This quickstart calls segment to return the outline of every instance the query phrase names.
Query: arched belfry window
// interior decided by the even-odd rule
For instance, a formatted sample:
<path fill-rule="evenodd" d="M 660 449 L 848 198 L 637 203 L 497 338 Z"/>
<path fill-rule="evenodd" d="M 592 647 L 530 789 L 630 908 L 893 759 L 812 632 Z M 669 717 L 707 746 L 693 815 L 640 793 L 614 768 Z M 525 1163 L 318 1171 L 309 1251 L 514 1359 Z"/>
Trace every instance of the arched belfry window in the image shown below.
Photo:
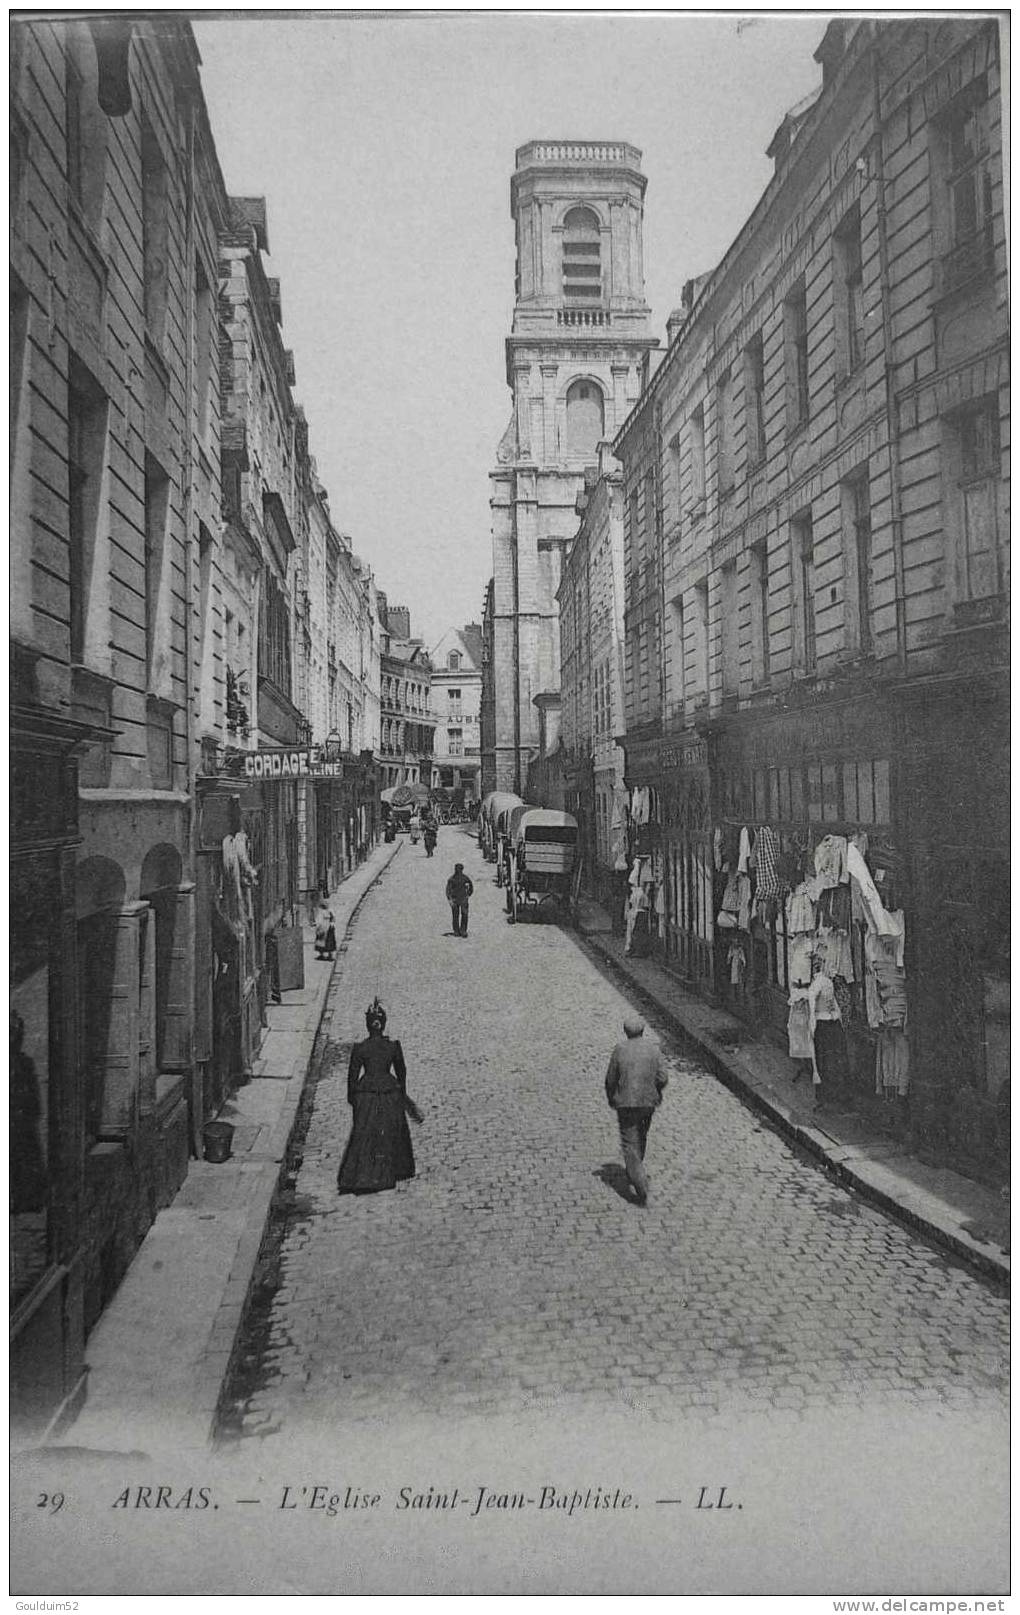
<path fill-rule="evenodd" d="M 594 455 L 598 443 L 604 435 L 604 406 L 602 392 L 594 382 L 579 380 L 571 384 L 566 395 L 567 452 L 569 456 Z"/>
<path fill-rule="evenodd" d="M 599 302 L 602 292 L 599 219 L 589 208 L 575 207 L 568 212 L 564 220 L 562 243 L 562 275 L 563 295 L 571 304 Z"/>

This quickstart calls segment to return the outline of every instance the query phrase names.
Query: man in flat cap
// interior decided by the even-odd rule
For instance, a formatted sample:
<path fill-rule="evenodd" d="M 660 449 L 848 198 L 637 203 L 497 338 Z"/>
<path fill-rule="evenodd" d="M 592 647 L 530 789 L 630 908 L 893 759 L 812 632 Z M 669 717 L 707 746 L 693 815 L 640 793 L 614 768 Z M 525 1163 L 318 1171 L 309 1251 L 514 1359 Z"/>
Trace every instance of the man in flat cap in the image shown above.
<path fill-rule="evenodd" d="M 648 1182 L 643 1163 L 648 1133 L 653 1113 L 660 1103 L 668 1078 L 657 1046 L 643 1037 L 644 1023 L 640 1017 L 631 1014 L 624 1022 L 625 1041 L 617 1044 L 611 1055 L 605 1082 L 608 1104 L 616 1110 L 627 1174 L 638 1204 L 644 1207 L 648 1197 Z"/>

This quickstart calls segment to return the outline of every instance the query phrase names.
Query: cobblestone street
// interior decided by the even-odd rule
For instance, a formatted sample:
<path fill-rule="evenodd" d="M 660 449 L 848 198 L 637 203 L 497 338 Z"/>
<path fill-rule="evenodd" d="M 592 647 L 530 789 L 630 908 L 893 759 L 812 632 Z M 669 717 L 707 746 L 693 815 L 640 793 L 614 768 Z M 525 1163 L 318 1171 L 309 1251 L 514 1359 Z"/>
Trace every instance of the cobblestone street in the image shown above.
<path fill-rule="evenodd" d="M 1006 1404 L 1007 1300 L 805 1162 L 662 1033 L 671 1080 L 648 1142 L 652 1200 L 645 1211 L 626 1201 L 616 1128 L 601 1087 L 609 1049 L 620 1034 L 627 1001 L 568 934 L 551 924 L 507 925 L 493 876 L 466 835 L 447 829 L 433 861 L 407 842 L 362 908 L 335 986 L 328 1042 L 281 1254 L 281 1278 L 262 1338 L 269 1343 L 240 1410 L 243 1436 L 291 1432 L 328 1416 L 333 1424 L 434 1413 L 629 1407 L 660 1418 L 757 1409 L 779 1416 L 842 1406 L 993 1411 Z M 418 1177 L 392 1193 L 339 1199 L 334 1182 L 349 1125 L 345 1071 L 350 1042 L 363 1035 L 364 1007 L 378 991 L 390 1013 L 389 1032 L 405 1044 L 409 1091 L 425 1111 L 425 1126 L 413 1130 Z M 469 940 L 454 939 L 442 890 L 456 858 L 476 881 Z"/>

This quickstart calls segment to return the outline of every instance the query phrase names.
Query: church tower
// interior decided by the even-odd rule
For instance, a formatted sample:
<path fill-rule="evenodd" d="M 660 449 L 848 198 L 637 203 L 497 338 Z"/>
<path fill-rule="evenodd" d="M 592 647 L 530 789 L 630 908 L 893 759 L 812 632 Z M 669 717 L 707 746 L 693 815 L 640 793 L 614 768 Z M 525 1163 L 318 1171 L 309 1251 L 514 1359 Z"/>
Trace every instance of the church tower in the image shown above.
<path fill-rule="evenodd" d="M 511 334 L 506 341 L 506 373 L 513 400 L 512 418 L 499 446 L 491 483 L 493 574 L 491 674 L 495 709 L 494 759 L 482 758 L 486 784 L 524 794 L 529 759 L 538 752 L 539 714 L 536 698 L 559 690 L 558 592 L 564 549 L 578 528 L 575 504 L 586 467 L 597 462 L 599 442 L 613 439 L 640 393 L 649 350 L 658 344 L 649 331 L 650 311 L 645 301 L 642 254 L 644 178 L 640 151 L 623 141 L 533 141 L 518 149 L 511 184 L 511 210 L 516 230 L 516 300 Z"/>

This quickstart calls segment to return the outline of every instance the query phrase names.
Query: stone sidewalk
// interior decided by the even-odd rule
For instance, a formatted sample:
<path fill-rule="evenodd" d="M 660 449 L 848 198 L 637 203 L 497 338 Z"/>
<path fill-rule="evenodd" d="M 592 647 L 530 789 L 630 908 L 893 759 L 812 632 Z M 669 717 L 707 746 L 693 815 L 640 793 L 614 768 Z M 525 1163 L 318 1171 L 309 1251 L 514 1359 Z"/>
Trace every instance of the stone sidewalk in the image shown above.
<path fill-rule="evenodd" d="M 218 1401 L 238 1331 L 308 1071 L 335 965 L 315 958 L 313 927 L 305 926 L 304 989 L 287 992 L 267 1010 L 268 1025 L 252 1080 L 237 1091 L 220 1115 L 235 1126 L 232 1157 L 222 1164 L 192 1160 L 184 1183 L 171 1205 L 160 1212 L 87 1344 L 88 1390 L 80 1415 L 49 1444 L 118 1453 L 205 1449 L 212 1437 Z M 331 898 L 342 958 L 344 936 L 364 897 L 400 849 L 401 841 L 377 846 L 367 860 L 347 878 Z"/>
<path fill-rule="evenodd" d="M 625 955 L 623 938 L 613 933 L 610 916 L 594 902 L 582 898 L 578 926 L 589 945 L 638 990 L 711 1067 L 717 1077 L 809 1154 L 828 1163 L 840 1181 L 995 1279 L 1010 1279 L 1010 1209 L 1008 1196 L 948 1168 L 927 1164 L 872 1122 L 850 1111 L 816 1111 L 810 1083 L 794 1080 L 794 1064 L 777 1044 L 755 1038 L 733 1015 L 685 990 L 674 975 L 650 958 Z"/>

